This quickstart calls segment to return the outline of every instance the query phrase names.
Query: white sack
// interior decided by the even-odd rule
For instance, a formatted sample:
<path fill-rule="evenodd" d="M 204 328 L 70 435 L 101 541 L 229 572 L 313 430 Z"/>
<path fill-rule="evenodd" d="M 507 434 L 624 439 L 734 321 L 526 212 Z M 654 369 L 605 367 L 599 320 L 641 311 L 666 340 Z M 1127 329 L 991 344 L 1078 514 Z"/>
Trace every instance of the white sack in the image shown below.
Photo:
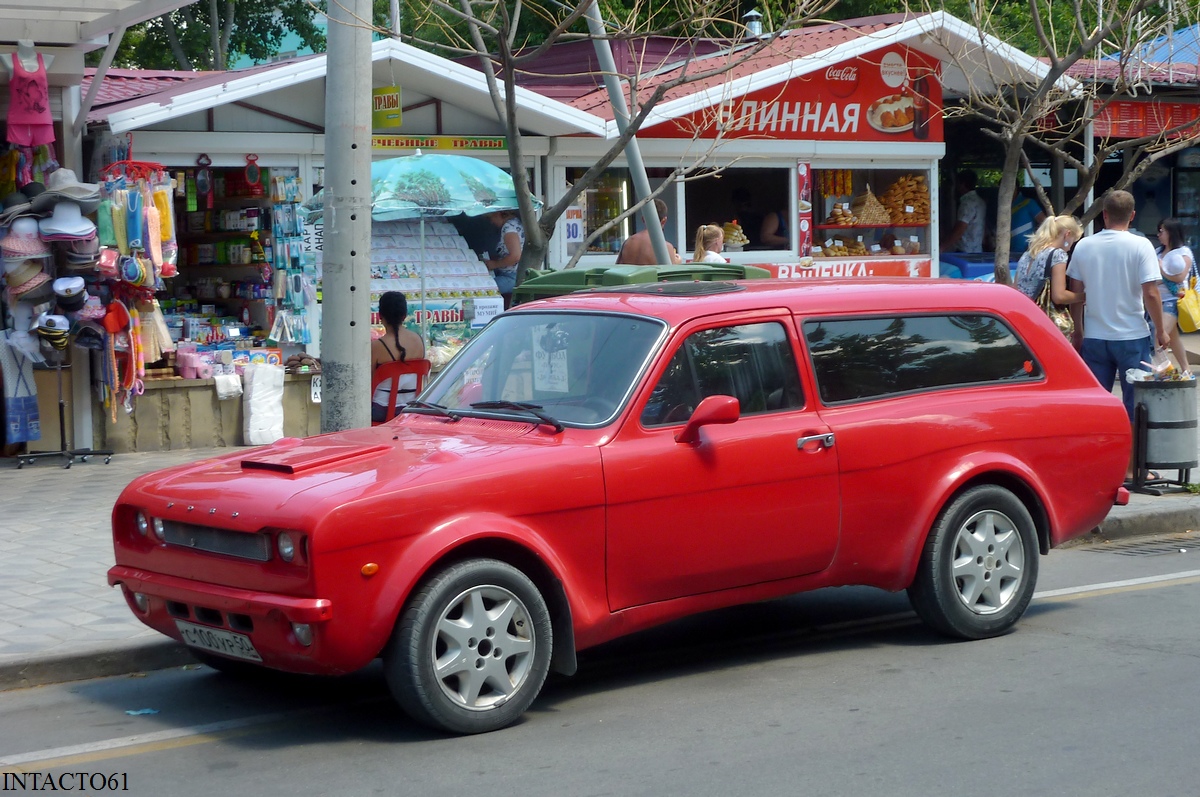
<path fill-rule="evenodd" d="M 244 382 L 243 404 L 244 422 L 244 442 L 248 445 L 263 445 L 271 443 L 283 437 L 283 391 L 285 370 L 282 366 L 253 363 L 245 367 L 243 376 Z"/>

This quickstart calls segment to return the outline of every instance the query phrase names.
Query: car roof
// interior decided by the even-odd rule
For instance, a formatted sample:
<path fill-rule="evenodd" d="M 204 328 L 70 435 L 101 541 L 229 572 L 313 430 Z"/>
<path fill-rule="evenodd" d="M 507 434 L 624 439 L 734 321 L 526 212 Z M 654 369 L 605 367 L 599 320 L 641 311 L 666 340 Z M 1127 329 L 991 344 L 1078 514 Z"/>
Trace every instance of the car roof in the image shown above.
<path fill-rule="evenodd" d="M 593 289 L 521 304 L 510 312 L 546 310 L 579 310 L 628 312 L 662 319 L 674 325 L 693 317 L 771 307 L 785 307 L 800 315 L 836 315 L 845 313 L 880 312 L 980 311 L 1003 312 L 1027 310 L 1021 303 L 1032 305 L 1023 294 L 1009 286 L 964 280 L 915 278 L 853 278 L 849 279 L 772 279 L 725 282 L 654 283 Z"/>

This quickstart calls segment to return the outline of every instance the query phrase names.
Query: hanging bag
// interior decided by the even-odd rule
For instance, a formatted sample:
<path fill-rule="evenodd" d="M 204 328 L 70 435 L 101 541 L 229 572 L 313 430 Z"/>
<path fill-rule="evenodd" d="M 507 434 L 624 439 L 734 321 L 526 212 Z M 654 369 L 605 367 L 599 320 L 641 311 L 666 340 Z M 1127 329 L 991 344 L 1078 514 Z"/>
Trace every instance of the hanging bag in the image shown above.
<path fill-rule="evenodd" d="M 1197 292 L 1197 264 L 1193 258 L 1191 273 L 1187 281 L 1187 287 L 1179 295 L 1177 304 L 1178 318 L 1178 324 L 1181 330 L 1186 333 L 1196 332 L 1200 327 L 1200 296 Z"/>
<path fill-rule="evenodd" d="M 1074 322 L 1068 309 L 1064 306 L 1056 305 L 1051 298 L 1050 280 L 1046 279 L 1036 301 L 1037 304 L 1049 318 L 1067 338 L 1071 337 L 1074 331 Z"/>

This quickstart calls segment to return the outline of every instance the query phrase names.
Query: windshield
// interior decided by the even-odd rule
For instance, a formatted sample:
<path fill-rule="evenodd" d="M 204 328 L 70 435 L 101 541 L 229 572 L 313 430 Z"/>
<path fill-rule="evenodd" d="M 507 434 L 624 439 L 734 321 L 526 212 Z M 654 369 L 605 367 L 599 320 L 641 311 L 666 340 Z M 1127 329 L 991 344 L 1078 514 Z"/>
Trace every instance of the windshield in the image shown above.
<path fill-rule="evenodd" d="M 423 400 L 464 415 L 510 415 L 501 405 L 526 404 L 566 425 L 598 425 L 610 421 L 626 401 L 636 379 L 666 327 L 660 320 L 627 315 L 558 312 L 550 313 L 522 312 L 502 315 L 470 342 L 422 396 Z"/>

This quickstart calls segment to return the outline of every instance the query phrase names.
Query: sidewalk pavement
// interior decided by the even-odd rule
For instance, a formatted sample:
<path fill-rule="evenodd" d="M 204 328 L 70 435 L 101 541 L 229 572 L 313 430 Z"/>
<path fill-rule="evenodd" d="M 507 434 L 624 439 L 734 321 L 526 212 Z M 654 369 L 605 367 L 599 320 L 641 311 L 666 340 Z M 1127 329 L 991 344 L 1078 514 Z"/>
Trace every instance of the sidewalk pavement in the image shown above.
<path fill-rule="evenodd" d="M 15 460 L 0 460 L 0 669 L 0 690 L 149 670 L 194 662 L 184 646 L 140 624 L 129 610 L 118 589 L 107 587 L 106 572 L 114 562 L 109 515 L 121 490 L 138 474 L 229 452 L 232 448 L 114 455 L 108 465 L 99 458 L 64 469 L 53 458 L 17 470 Z M 1128 506 L 1114 508 L 1099 531 L 1080 541 L 1096 543 L 1135 535 L 1173 533 L 1200 528 L 1200 495 L 1175 491 L 1158 497 L 1134 493 Z"/>

